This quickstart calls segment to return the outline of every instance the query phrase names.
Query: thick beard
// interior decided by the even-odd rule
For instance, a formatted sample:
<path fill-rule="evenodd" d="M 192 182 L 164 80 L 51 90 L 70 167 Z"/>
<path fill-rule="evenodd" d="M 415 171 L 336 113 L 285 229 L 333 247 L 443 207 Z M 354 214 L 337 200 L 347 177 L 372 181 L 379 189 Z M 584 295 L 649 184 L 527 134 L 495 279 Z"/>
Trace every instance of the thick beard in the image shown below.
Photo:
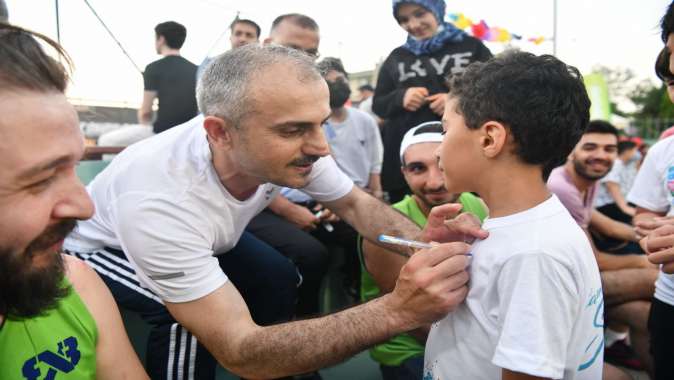
<path fill-rule="evenodd" d="M 68 220 L 47 228 L 44 232 L 29 244 L 25 251 L 19 252 L 13 249 L 0 248 L 0 314 L 12 319 L 31 318 L 42 314 L 55 306 L 60 299 L 68 295 L 70 288 L 63 283 L 65 268 L 63 258 L 59 252 L 43 252 L 47 249 L 65 237 L 74 228 L 76 221 Z M 38 266 L 33 262 L 36 255 L 48 255 L 49 262 Z"/>
<path fill-rule="evenodd" d="M 585 166 L 583 162 L 574 159 L 573 162 L 575 172 L 581 177 L 588 180 L 595 181 L 600 179 L 606 176 L 610 172 L 611 168 L 610 165 L 604 173 L 595 175 L 588 173 Z"/>

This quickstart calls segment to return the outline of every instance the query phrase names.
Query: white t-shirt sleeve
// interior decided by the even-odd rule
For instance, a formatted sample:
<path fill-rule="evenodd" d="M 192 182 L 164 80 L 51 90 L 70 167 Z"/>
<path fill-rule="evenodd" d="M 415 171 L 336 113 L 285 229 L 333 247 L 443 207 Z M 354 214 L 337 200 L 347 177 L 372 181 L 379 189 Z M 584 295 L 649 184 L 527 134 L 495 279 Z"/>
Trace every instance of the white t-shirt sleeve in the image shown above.
<path fill-rule="evenodd" d="M 620 160 L 621 159 L 616 159 L 612 168 L 606 176 L 601 179 L 600 178 L 600 183 L 612 182 L 620 184 L 621 183 L 620 178 L 622 172 L 624 168 L 624 166 Z"/>
<path fill-rule="evenodd" d="M 211 243 L 214 239 L 208 235 L 213 234 L 212 227 L 205 224 L 202 211 L 198 206 L 179 202 L 174 198 L 159 196 L 147 196 L 137 193 L 131 193 L 119 198 L 112 206 L 114 220 L 124 222 L 115 224 L 115 232 L 123 250 L 127 256 L 135 265 L 139 280 L 162 299 L 171 302 L 187 302 L 206 296 L 227 282 L 227 277 L 219 267 L 218 260 L 214 257 Z"/>
<path fill-rule="evenodd" d="M 365 121 L 369 131 L 368 135 L 369 139 L 367 145 L 369 150 L 370 166 L 370 174 L 379 174 L 381 173 L 383 158 L 383 145 L 379 129 L 374 118 L 369 115 L 364 115 Z"/>
<path fill-rule="evenodd" d="M 546 378 L 559 379 L 563 377 L 567 354 L 566 349 L 571 338 L 572 330 L 579 311 L 579 292 L 571 270 L 553 257 L 538 253 L 515 255 L 503 264 L 497 280 L 499 299 L 499 323 L 500 333 L 492 360 L 493 365 L 513 371 Z"/>
<path fill-rule="evenodd" d="M 334 160 L 331 156 L 326 156 L 321 158 L 314 164 L 310 176 L 309 184 L 303 188 L 301 190 L 318 202 L 326 202 L 335 200 L 341 198 L 350 192 L 354 185 L 352 180 L 340 170 Z"/>
<path fill-rule="evenodd" d="M 651 148 L 638 172 L 633 185 L 627 197 L 628 201 L 633 203 L 638 206 L 656 212 L 667 212 L 670 207 L 665 187 L 663 185 L 663 175 L 660 171 L 658 165 L 663 158 L 660 153 L 665 149 L 656 149 L 661 142 Z"/>

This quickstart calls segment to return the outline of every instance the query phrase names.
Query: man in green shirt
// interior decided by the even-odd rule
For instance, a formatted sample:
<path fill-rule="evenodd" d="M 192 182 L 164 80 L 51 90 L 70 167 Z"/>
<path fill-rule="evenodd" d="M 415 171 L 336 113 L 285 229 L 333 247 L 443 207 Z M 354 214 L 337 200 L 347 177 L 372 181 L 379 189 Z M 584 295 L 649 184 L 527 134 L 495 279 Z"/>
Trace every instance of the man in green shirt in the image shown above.
<path fill-rule="evenodd" d="M 400 147 L 401 168 L 403 175 L 413 194 L 406 196 L 392 207 L 404 214 L 421 227 L 425 225 L 432 207 L 448 203 L 461 203 L 463 212 L 472 213 L 482 221 L 487 215 L 488 211 L 481 199 L 470 193 L 451 194 L 445 189 L 443 176 L 435 152 L 442 140 L 442 123 L 437 121 L 423 123 L 411 129 L 405 134 Z M 384 380 L 422 379 L 424 356 L 424 346 L 430 325 L 397 336 L 372 348 L 369 352 L 375 361 L 379 362 Z M 400 269 L 408 259 L 363 239 L 361 259 L 361 297 L 364 302 L 389 292 L 394 288 Z"/>
<path fill-rule="evenodd" d="M 0 259 L 0 379 L 57 379 L 61 380 L 108 379 L 148 379 L 128 340 L 116 305 L 106 286 L 93 270 L 77 259 L 61 256 L 61 246 L 66 235 L 74 228 L 76 220 L 89 218 L 93 213 L 93 204 L 75 173 L 75 167 L 85 151 L 76 112 L 68 102 L 64 93 L 69 77 L 63 65 L 45 53 L 36 38 L 55 51 L 61 62 L 71 62 L 60 46 L 48 38 L 11 25 L 0 23 L 0 133 Z"/>

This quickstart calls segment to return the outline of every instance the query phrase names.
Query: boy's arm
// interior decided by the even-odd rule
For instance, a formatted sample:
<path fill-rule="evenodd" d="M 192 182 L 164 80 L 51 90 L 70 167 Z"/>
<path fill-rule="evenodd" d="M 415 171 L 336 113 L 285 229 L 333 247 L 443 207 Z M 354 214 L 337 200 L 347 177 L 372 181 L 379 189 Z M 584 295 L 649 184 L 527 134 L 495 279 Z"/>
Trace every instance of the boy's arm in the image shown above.
<path fill-rule="evenodd" d="M 74 289 L 78 294 L 95 320 L 98 332 L 98 337 L 96 345 L 96 378 L 104 380 L 120 379 L 149 379 L 130 343 L 125 330 L 116 304 L 105 284 L 90 267 L 83 262 L 71 256 L 63 255 L 67 266 L 67 275 Z"/>
<path fill-rule="evenodd" d="M 521 373 L 517 372 L 514 372 L 506 369 L 502 369 L 502 380 L 541 380 L 550 379 L 548 378 L 544 378 Z"/>

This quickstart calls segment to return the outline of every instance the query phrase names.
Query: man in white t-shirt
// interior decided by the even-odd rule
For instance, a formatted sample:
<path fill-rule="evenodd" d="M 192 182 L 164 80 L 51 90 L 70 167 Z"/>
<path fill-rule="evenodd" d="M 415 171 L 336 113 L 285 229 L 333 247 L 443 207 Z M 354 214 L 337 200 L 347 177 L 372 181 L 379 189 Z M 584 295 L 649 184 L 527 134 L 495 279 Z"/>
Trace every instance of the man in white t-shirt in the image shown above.
<path fill-rule="evenodd" d="M 638 207 L 634 221 L 639 233 L 646 236 L 641 242 L 643 248 L 647 251 L 649 260 L 655 264 L 662 265 L 655 287 L 655 293 L 652 303 L 648 324 L 650 336 L 650 347 L 654 364 L 654 380 L 668 380 L 674 378 L 674 294 L 674 137 L 670 136 L 657 142 L 648 152 L 627 199 Z M 661 37 L 666 46 L 658 58 L 655 67 L 657 76 L 668 83 L 674 81 L 674 3 L 671 3 L 661 22 Z"/>
<path fill-rule="evenodd" d="M 466 302 L 442 320 L 432 325 L 426 346 L 424 379 L 557 379 L 600 380 L 602 376 L 603 352 L 603 298 L 598 268 L 586 236 L 556 196 L 548 190 L 545 180 L 553 168 L 563 162 L 588 124 L 590 104 L 579 71 L 550 56 L 537 57 L 529 53 L 511 51 L 484 63 L 474 63 L 461 75 L 453 77 L 443 119 L 445 134 L 438 153 L 448 193 L 478 192 L 491 211 L 483 226 L 491 236 L 472 245 L 470 290 Z"/>
<path fill-rule="evenodd" d="M 247 378 L 272 378 L 305 372 L 335 363 L 378 341 L 440 318 L 462 301 L 466 293 L 465 253 L 469 246 L 461 242 L 441 244 L 412 257 L 401 273 L 396 289 L 389 295 L 331 316 L 265 327 L 255 324 L 247 305 L 248 300 L 295 285 L 295 278 L 283 278 L 284 283 L 273 283 L 252 264 L 262 256 L 255 246 L 244 251 L 233 269 L 228 257 L 237 249 L 253 240 L 242 232 L 250 219 L 272 201 L 281 186 L 301 187 L 373 241 L 380 232 L 428 241 L 457 240 L 466 233 L 483 238 L 487 234 L 474 225 L 446 224 L 445 220 L 458 212 L 458 205 L 447 205 L 434 209 L 423 232 L 410 221 L 356 187 L 327 156 L 329 151 L 321 126 L 330 114 L 327 86 L 308 55 L 283 47 L 247 45 L 219 56 L 206 70 L 197 88 L 201 116 L 133 146 L 118 156 L 87 188 L 98 211 L 92 219 L 78 224 L 78 229 L 64 242 L 67 250 L 84 259 L 100 273 L 121 305 L 133 307 L 154 325 L 147 365 L 152 378 L 213 378 L 214 358 L 228 370 Z M 261 285 L 244 303 L 236 281 L 249 281 Z M 237 278 L 225 275 L 222 270 L 236 272 Z M 277 270 L 287 271 L 287 263 Z"/>

